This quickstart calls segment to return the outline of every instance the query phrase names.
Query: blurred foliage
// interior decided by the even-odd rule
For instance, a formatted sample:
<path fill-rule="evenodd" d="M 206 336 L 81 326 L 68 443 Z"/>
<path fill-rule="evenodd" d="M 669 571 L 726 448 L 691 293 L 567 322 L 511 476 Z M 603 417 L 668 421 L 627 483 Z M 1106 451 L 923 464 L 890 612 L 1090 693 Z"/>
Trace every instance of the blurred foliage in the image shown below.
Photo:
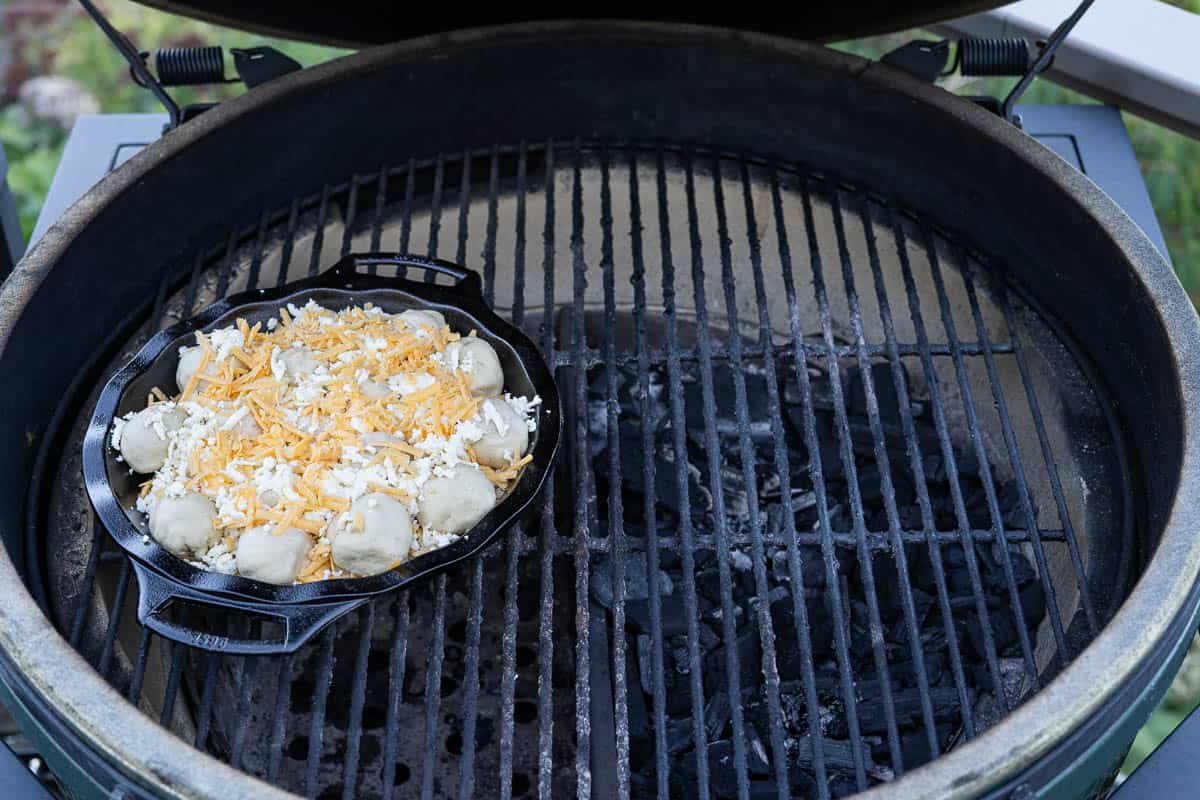
<path fill-rule="evenodd" d="M 73 2 L 62 3 L 47 23 L 21 37 L 21 50 L 13 55 L 39 71 L 73 79 L 97 99 L 103 113 L 163 112 L 152 94 L 132 81 L 127 64 L 91 19 Z M 187 19 L 122 0 L 98 3 L 112 24 L 142 50 L 152 51 L 162 47 L 222 45 L 226 53 L 226 76 L 235 76 L 229 49 L 259 45 L 272 45 L 307 67 L 350 52 L 342 49 L 272 38 Z M 34 121 L 20 104 L 14 103 L 0 110 L 0 138 L 10 165 L 8 182 L 17 200 L 22 229 L 29 237 L 60 157 L 67 133 L 54 125 Z M 219 102 L 246 91 L 240 83 L 207 87 L 179 87 L 168 90 L 180 106 L 198 102 Z"/>
<path fill-rule="evenodd" d="M 1192 298 L 1200 303 L 1200 143 L 1133 115 L 1123 115 L 1174 265 Z M 96 97 L 105 113 L 161 111 L 153 97 L 130 80 L 127 66 L 96 26 L 72 3 L 62 3 L 47 24 L 23 38 L 23 51 L 14 54 L 25 61 L 34 74 L 42 72 L 73 78 Z M 122 0 L 100 3 L 114 25 L 142 49 L 217 44 L 227 48 L 265 44 L 274 46 L 308 67 L 349 51 L 246 33 L 167 14 Z M 0 134 L 10 165 L 8 181 L 17 198 L 23 230 L 29 235 L 61 154 L 67 132 L 47 123 L 38 123 L 17 103 L 0 109 Z M 1200 700 L 1200 644 L 1194 642 L 1187 661 L 1170 694 L 1139 734 L 1124 769 L 1135 767 Z M 940 38 L 921 30 L 836 44 L 835 48 L 875 58 L 911 38 Z M 238 84 L 213 87 L 171 89 L 172 94 L 181 105 L 226 100 L 244 90 Z M 1037 81 L 1023 99 L 1029 103 L 1089 103 L 1095 101 L 1046 81 Z M 1010 79 L 987 79 L 950 87 L 958 93 L 1004 95 L 1014 82 Z M 1200 0 L 1167 0 L 1178 6 L 1200 14 Z M 235 74 L 227 58 L 226 75 Z"/>

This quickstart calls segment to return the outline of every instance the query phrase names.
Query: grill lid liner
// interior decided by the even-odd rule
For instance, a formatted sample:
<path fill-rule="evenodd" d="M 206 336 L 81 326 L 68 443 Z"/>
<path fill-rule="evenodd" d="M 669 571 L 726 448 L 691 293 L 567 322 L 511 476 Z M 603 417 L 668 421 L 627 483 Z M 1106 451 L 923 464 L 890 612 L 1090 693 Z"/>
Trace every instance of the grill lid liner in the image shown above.
<path fill-rule="evenodd" d="M 573 7 L 569 13 L 536 6 L 522 6 L 519 13 L 508 7 L 474 8 L 469 16 L 439 16 L 427 13 L 415 14 L 405 5 L 355 1 L 336 4 L 315 3 L 311 4 L 271 0 L 248 3 L 235 0 L 137 0 L 144 5 L 222 25 L 272 35 L 354 47 L 382 44 L 467 26 L 490 25 L 560 19 L 610 19 L 619 18 L 727 26 L 747 30 L 762 31 L 810 41 L 830 41 L 891 32 L 975 13 L 1007 4 L 1013 0 L 863 0 L 840 4 L 808 4 L 803 13 L 784 20 L 773 14 L 747 14 L 744 9 L 730 14 L 727 7 L 717 5 L 718 13 L 705 13 L 700 6 L 660 6 L 652 13 L 603 6 L 595 13 L 584 7 Z"/>
<path fill-rule="evenodd" d="M 212 651 L 260 655 L 292 653 L 332 621 L 365 603 L 372 596 L 410 586 L 474 555 L 514 523 L 538 496 L 551 470 L 559 440 L 560 401 L 555 381 L 532 340 L 495 314 L 484 302 L 479 274 L 448 262 L 418 257 L 352 253 L 321 274 L 271 290 L 251 290 L 214 303 L 195 316 L 155 335 L 102 389 L 83 444 L 84 475 L 90 500 L 109 534 L 131 557 L 139 585 L 138 621 L 168 639 Z M 114 418 L 142 408 L 151 388 L 172 383 L 179 347 L 193 341 L 195 331 L 222 328 L 241 316 L 251 324 L 268 319 L 289 302 L 302 305 L 311 299 L 326 307 L 339 308 L 370 302 L 393 314 L 409 308 L 433 308 L 441 311 L 455 330 L 473 330 L 496 349 L 509 391 L 542 398 L 529 452 L 534 459 L 523 469 L 516 483 L 487 516 L 458 540 L 375 576 L 279 586 L 198 568 L 168 552 L 151 537 L 145 517 L 134 509 L 140 481 L 107 445 Z M 198 617 L 179 613 L 181 606 L 185 612 L 215 607 L 271 623 L 250 628 L 259 632 L 240 639 L 214 634 L 180 621 Z M 453 288 L 402 277 L 407 269 L 426 270 L 456 280 Z M 399 268 L 397 278 L 378 274 L 380 266 Z"/>

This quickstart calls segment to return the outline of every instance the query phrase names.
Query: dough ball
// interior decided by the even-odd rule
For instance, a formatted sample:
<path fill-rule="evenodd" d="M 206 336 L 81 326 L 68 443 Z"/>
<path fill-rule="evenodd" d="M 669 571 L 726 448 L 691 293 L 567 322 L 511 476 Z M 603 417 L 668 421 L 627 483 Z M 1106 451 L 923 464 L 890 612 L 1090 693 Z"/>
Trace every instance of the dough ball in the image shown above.
<path fill-rule="evenodd" d="M 391 392 L 388 387 L 367 378 L 359 385 L 363 395 L 370 399 L 374 400 L 385 399 L 391 396 Z"/>
<path fill-rule="evenodd" d="M 220 538 L 214 522 L 217 513 L 213 502 L 206 496 L 192 492 L 179 497 L 169 497 L 161 499 L 150 514 L 150 531 L 159 544 L 172 553 L 182 558 L 194 558 L 207 551 Z"/>
<path fill-rule="evenodd" d="M 387 494 L 371 493 L 356 500 L 351 507 L 351 524 L 337 533 L 332 544 L 333 563 L 340 568 L 361 575 L 373 575 L 386 571 L 397 562 L 408 558 L 413 537 L 411 516 L 402 504 Z"/>
<path fill-rule="evenodd" d="M 184 391 L 188 383 L 199 367 L 203 354 L 202 348 L 198 346 L 181 348 L 175 376 L 177 385 L 180 392 Z M 196 385 L 195 392 L 202 392 L 207 385 L 207 381 L 201 380 Z M 204 375 L 215 375 L 215 366 L 211 363 L 206 367 Z"/>
<path fill-rule="evenodd" d="M 152 406 L 133 415 L 124 425 L 120 437 L 120 452 L 125 461 L 136 473 L 152 473 L 162 467 L 168 454 L 169 444 L 168 433 L 181 427 L 187 418 L 186 412 L 178 408 L 162 410 Z"/>
<path fill-rule="evenodd" d="M 450 476 L 430 478 L 423 486 L 419 503 L 419 519 L 424 529 L 447 533 L 462 533 L 473 527 L 496 505 L 496 495 L 494 485 L 475 467 L 461 464 L 456 466 Z"/>
<path fill-rule="evenodd" d="M 400 313 L 398 316 L 401 320 L 414 327 L 419 327 L 439 329 L 446 325 L 444 317 L 440 312 L 430 309 L 418 310 L 420 309 L 410 309 Z"/>
<path fill-rule="evenodd" d="M 238 419 L 229 430 L 236 435 L 250 438 L 259 436 L 263 431 L 252 414 L 248 412 L 239 417 Z"/>
<path fill-rule="evenodd" d="M 493 468 L 500 469 L 508 466 L 511 460 L 518 460 L 524 455 L 529 443 L 529 432 L 525 418 L 502 399 L 494 400 L 490 399 L 482 402 L 481 415 L 484 421 L 484 436 L 473 444 L 475 454 L 479 462 Z"/>
<path fill-rule="evenodd" d="M 280 356 L 286 372 L 288 376 L 293 378 L 299 375 L 311 373 L 317 368 L 318 362 L 307 348 L 298 346 L 283 351 Z"/>
<path fill-rule="evenodd" d="M 296 528 L 288 528 L 277 536 L 272 530 L 256 529 L 242 534 L 238 540 L 236 550 L 238 572 L 244 577 L 268 583 L 286 585 L 293 583 L 306 563 L 311 540 L 307 534 Z"/>
<path fill-rule="evenodd" d="M 499 359 L 495 351 L 489 343 L 476 337 L 468 337 L 451 342 L 445 349 L 446 364 L 454 365 L 468 374 L 471 392 L 474 396 L 493 397 L 500 395 L 503 389 L 504 378 Z"/>

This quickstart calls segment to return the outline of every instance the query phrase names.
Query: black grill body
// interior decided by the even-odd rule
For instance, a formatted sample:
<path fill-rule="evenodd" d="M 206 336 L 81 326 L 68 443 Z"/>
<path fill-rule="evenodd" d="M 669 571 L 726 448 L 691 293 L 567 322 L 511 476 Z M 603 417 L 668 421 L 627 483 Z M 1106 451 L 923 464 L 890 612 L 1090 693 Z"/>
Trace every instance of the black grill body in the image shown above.
<path fill-rule="evenodd" d="M 1177 359 L 1181 330 L 1196 335 L 1153 249 L 1113 208 L 1029 141 L 990 130 L 978 111 L 857 60 L 740 34 L 634 26 L 551 26 L 443 37 L 330 64 L 204 115 L 123 168 L 44 239 L 6 290 L 13 303 L 0 370 L 25 379 L 29 391 L 4 397 L 5 489 L 31 486 L 27 504 L 4 507 L 5 529 L 30 533 L 9 545 L 61 635 L 113 686 L 171 731 L 240 771 L 310 796 L 533 794 L 540 796 L 839 796 L 885 782 L 916 797 L 952 783 L 976 792 L 1019 777 L 1050 749 L 1016 755 L 986 775 L 943 773 L 1004 735 L 1061 742 L 1057 764 L 1071 762 L 1097 734 L 1046 712 L 1090 665 L 1087 646 L 1112 619 L 1164 532 L 1183 474 L 1186 406 Z M 79 483 L 80 413 L 108 370 L 154 331 L 219 296 L 312 274 L 350 250 L 394 250 L 454 258 L 483 274 L 487 299 L 539 344 L 561 386 L 566 408 L 564 453 L 539 513 L 481 558 L 328 629 L 313 646 L 277 659 L 222 657 L 169 646 L 133 624 L 131 569 L 95 523 Z M 161 748 L 164 732 L 128 708 L 130 741 Z M 172 758 L 173 780 L 216 792 L 215 777 Z M 1159 649 L 1138 664 L 1166 665 L 1180 651 L 1165 624 Z M 1190 625 L 1195 606 L 1181 598 L 1173 626 Z M 1112 748 L 1082 773 L 1102 781 Z M 916 477 L 911 500 L 901 498 L 896 475 Z M 42 345 L 54 330 L 54 361 Z"/>

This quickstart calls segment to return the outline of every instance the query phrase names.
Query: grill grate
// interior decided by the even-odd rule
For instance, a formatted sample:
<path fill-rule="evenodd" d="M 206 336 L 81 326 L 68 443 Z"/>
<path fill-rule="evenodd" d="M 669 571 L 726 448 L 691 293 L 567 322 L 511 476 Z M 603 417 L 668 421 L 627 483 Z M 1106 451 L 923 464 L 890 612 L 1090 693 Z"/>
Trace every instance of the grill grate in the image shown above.
<path fill-rule="evenodd" d="M 142 337 L 224 294 L 315 273 L 340 251 L 392 248 L 447 253 L 483 273 L 486 297 L 539 340 L 568 402 L 568 445 L 537 514 L 509 533 L 504 544 L 424 586 L 373 602 L 295 655 L 267 660 L 200 654 L 136 628 L 129 565 L 91 518 L 70 536 L 84 554 L 51 599 L 62 631 L 112 681 L 171 730 L 243 770 L 311 797 L 472 796 L 838 796 L 890 779 L 987 728 L 1080 650 L 1111 611 L 1089 592 L 1081 506 L 1067 478 L 1080 472 L 1043 394 L 1047 323 L 990 268 L 953 238 L 888 201 L 819 173 L 743 156 L 680 148 L 550 142 L 489 149 L 383 167 L 261 215 L 254 225 L 234 229 L 214 252 L 195 253 L 181 287 L 165 276 Z M 82 488 L 76 460 L 58 464 L 64 483 Z M 1025 617 L 1039 588 L 1047 622 Z M 1088 407 L 1104 404 L 1080 370 Z M 768 503 L 758 488 L 768 472 L 775 480 Z M 1103 430 L 1095 448 L 1110 454 L 1116 445 Z"/>

